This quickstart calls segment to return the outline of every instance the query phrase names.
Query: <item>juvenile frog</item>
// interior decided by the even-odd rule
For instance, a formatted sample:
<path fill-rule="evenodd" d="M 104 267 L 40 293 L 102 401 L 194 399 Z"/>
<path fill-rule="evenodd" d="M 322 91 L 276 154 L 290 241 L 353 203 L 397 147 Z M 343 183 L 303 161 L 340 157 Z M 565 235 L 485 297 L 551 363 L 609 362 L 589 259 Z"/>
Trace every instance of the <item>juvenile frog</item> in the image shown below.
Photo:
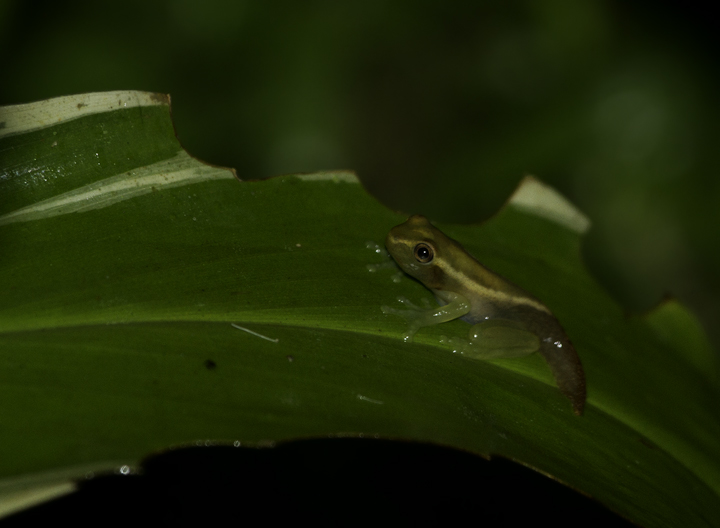
<path fill-rule="evenodd" d="M 383 313 L 398 315 L 406 319 L 409 325 L 405 339 L 410 340 L 421 327 L 442 323 L 458 318 L 471 324 L 468 340 L 454 338 L 444 340 L 464 355 L 480 359 L 484 359 L 525 356 L 538 351 L 547 362 L 562 393 L 569 398 L 576 415 L 582 414 L 586 397 L 585 376 L 577 353 L 558 321 L 547 307 L 533 296 L 485 267 L 463 249 L 460 244 L 445 235 L 421 215 L 413 215 L 404 223 L 391 229 L 386 239 L 386 248 L 404 272 L 418 280 L 433 292 L 440 306 L 432 308 L 428 305 L 424 309 L 414 306 L 405 299 L 400 300 L 410 308 L 403 310 L 382 306 Z"/>

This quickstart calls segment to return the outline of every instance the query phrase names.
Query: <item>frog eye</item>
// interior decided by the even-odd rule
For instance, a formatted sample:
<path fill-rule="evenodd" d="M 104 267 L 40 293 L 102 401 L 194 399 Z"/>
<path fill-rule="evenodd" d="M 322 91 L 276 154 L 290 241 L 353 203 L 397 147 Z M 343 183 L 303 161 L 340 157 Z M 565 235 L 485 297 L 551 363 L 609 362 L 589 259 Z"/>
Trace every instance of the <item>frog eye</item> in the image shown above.
<path fill-rule="evenodd" d="M 414 255 L 417 261 L 424 263 L 428 263 L 432 261 L 434 257 L 434 252 L 431 246 L 424 243 L 420 243 L 415 246 L 414 251 Z"/>

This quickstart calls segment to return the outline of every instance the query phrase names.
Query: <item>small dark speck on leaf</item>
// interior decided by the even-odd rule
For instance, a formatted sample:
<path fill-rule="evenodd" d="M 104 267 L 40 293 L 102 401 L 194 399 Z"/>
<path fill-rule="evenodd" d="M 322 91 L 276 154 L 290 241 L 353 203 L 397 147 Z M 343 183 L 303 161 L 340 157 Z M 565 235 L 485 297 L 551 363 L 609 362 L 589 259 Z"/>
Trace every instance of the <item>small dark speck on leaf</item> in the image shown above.
<path fill-rule="evenodd" d="M 289 356 L 286 356 L 288 361 L 291 362 L 295 361 L 294 360 L 294 357 L 291 355 L 287 355 Z"/>
<path fill-rule="evenodd" d="M 368 358 L 367 354 L 362 354 L 363 359 L 364 358 Z"/>
<path fill-rule="evenodd" d="M 216 363 L 212 360 L 211 359 L 207 359 L 204 363 L 205 367 L 209 370 L 213 370 L 217 367 Z"/>
<path fill-rule="evenodd" d="M 83 103 L 78 103 L 77 106 L 78 109 L 80 109 L 87 106 L 87 104 Z"/>

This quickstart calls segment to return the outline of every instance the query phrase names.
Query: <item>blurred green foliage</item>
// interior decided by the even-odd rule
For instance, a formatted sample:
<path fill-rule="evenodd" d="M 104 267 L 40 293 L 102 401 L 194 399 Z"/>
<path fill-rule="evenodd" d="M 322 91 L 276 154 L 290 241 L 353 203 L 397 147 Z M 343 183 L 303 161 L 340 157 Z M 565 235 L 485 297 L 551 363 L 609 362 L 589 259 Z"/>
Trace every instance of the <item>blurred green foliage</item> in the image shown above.
<path fill-rule="evenodd" d="M 714 155 L 719 131 L 717 54 L 710 13 L 678 2 L 589 0 L 582 2 L 524 0 L 471 2 L 383 1 L 322 2 L 205 0 L 125 1 L 118 5 L 87 1 L 0 1 L 0 104 L 22 103 L 67 94 L 130 88 L 171 94 L 178 137 L 191 154 L 212 163 L 235 167 L 241 178 L 254 179 L 285 173 L 348 168 L 356 170 L 368 188 L 390 207 L 448 221 L 479 221 L 493 214 L 525 173 L 533 173 L 558 188 L 595 221 L 584 250 L 588 265 L 606 287 L 630 309 L 648 309 L 666 293 L 673 293 L 697 311 L 718 343 L 720 333 L 709 324 L 720 316 L 720 252 L 714 231 L 719 222 L 720 181 L 714 176 Z"/>

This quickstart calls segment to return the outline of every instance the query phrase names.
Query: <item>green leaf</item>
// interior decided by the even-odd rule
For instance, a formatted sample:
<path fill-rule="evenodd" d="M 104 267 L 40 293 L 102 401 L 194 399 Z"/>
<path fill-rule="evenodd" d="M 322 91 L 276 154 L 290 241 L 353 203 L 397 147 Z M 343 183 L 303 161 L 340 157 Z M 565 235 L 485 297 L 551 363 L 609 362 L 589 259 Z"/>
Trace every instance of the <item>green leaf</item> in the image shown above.
<path fill-rule="evenodd" d="M 0 493 L 14 506 L 32 503 L 8 500 L 26 490 L 62 493 L 68 478 L 135 464 L 150 452 L 201 441 L 259 445 L 295 438 L 359 435 L 426 441 L 519 461 L 598 499 L 615 511 L 644 526 L 719 526 L 720 450 L 717 362 L 694 318 L 677 303 L 668 303 L 646 318 L 628 318 L 588 274 L 580 260 L 580 242 L 588 221 L 559 195 L 536 180 L 527 179 L 510 202 L 492 219 L 480 226 L 438 225 L 487 265 L 543 300 L 554 312 L 576 346 L 587 374 L 588 402 L 584 416 L 576 417 L 539 356 L 483 362 L 459 356 L 439 344 L 439 335 L 466 335 L 468 324 L 458 321 L 420 330 L 412 344 L 403 343 L 404 322 L 379 310 L 399 295 L 431 299 L 430 291 L 408 278 L 392 283 L 393 270 L 368 271 L 367 264 L 386 262 L 386 257 L 367 249 L 367 241 L 381 242 L 389 229 L 406 218 L 379 205 L 348 172 L 285 176 L 262 181 L 239 181 L 231 171 L 202 164 L 185 153 L 174 136 L 166 97 L 138 92 L 111 92 L 67 97 L 0 109 Z"/>

